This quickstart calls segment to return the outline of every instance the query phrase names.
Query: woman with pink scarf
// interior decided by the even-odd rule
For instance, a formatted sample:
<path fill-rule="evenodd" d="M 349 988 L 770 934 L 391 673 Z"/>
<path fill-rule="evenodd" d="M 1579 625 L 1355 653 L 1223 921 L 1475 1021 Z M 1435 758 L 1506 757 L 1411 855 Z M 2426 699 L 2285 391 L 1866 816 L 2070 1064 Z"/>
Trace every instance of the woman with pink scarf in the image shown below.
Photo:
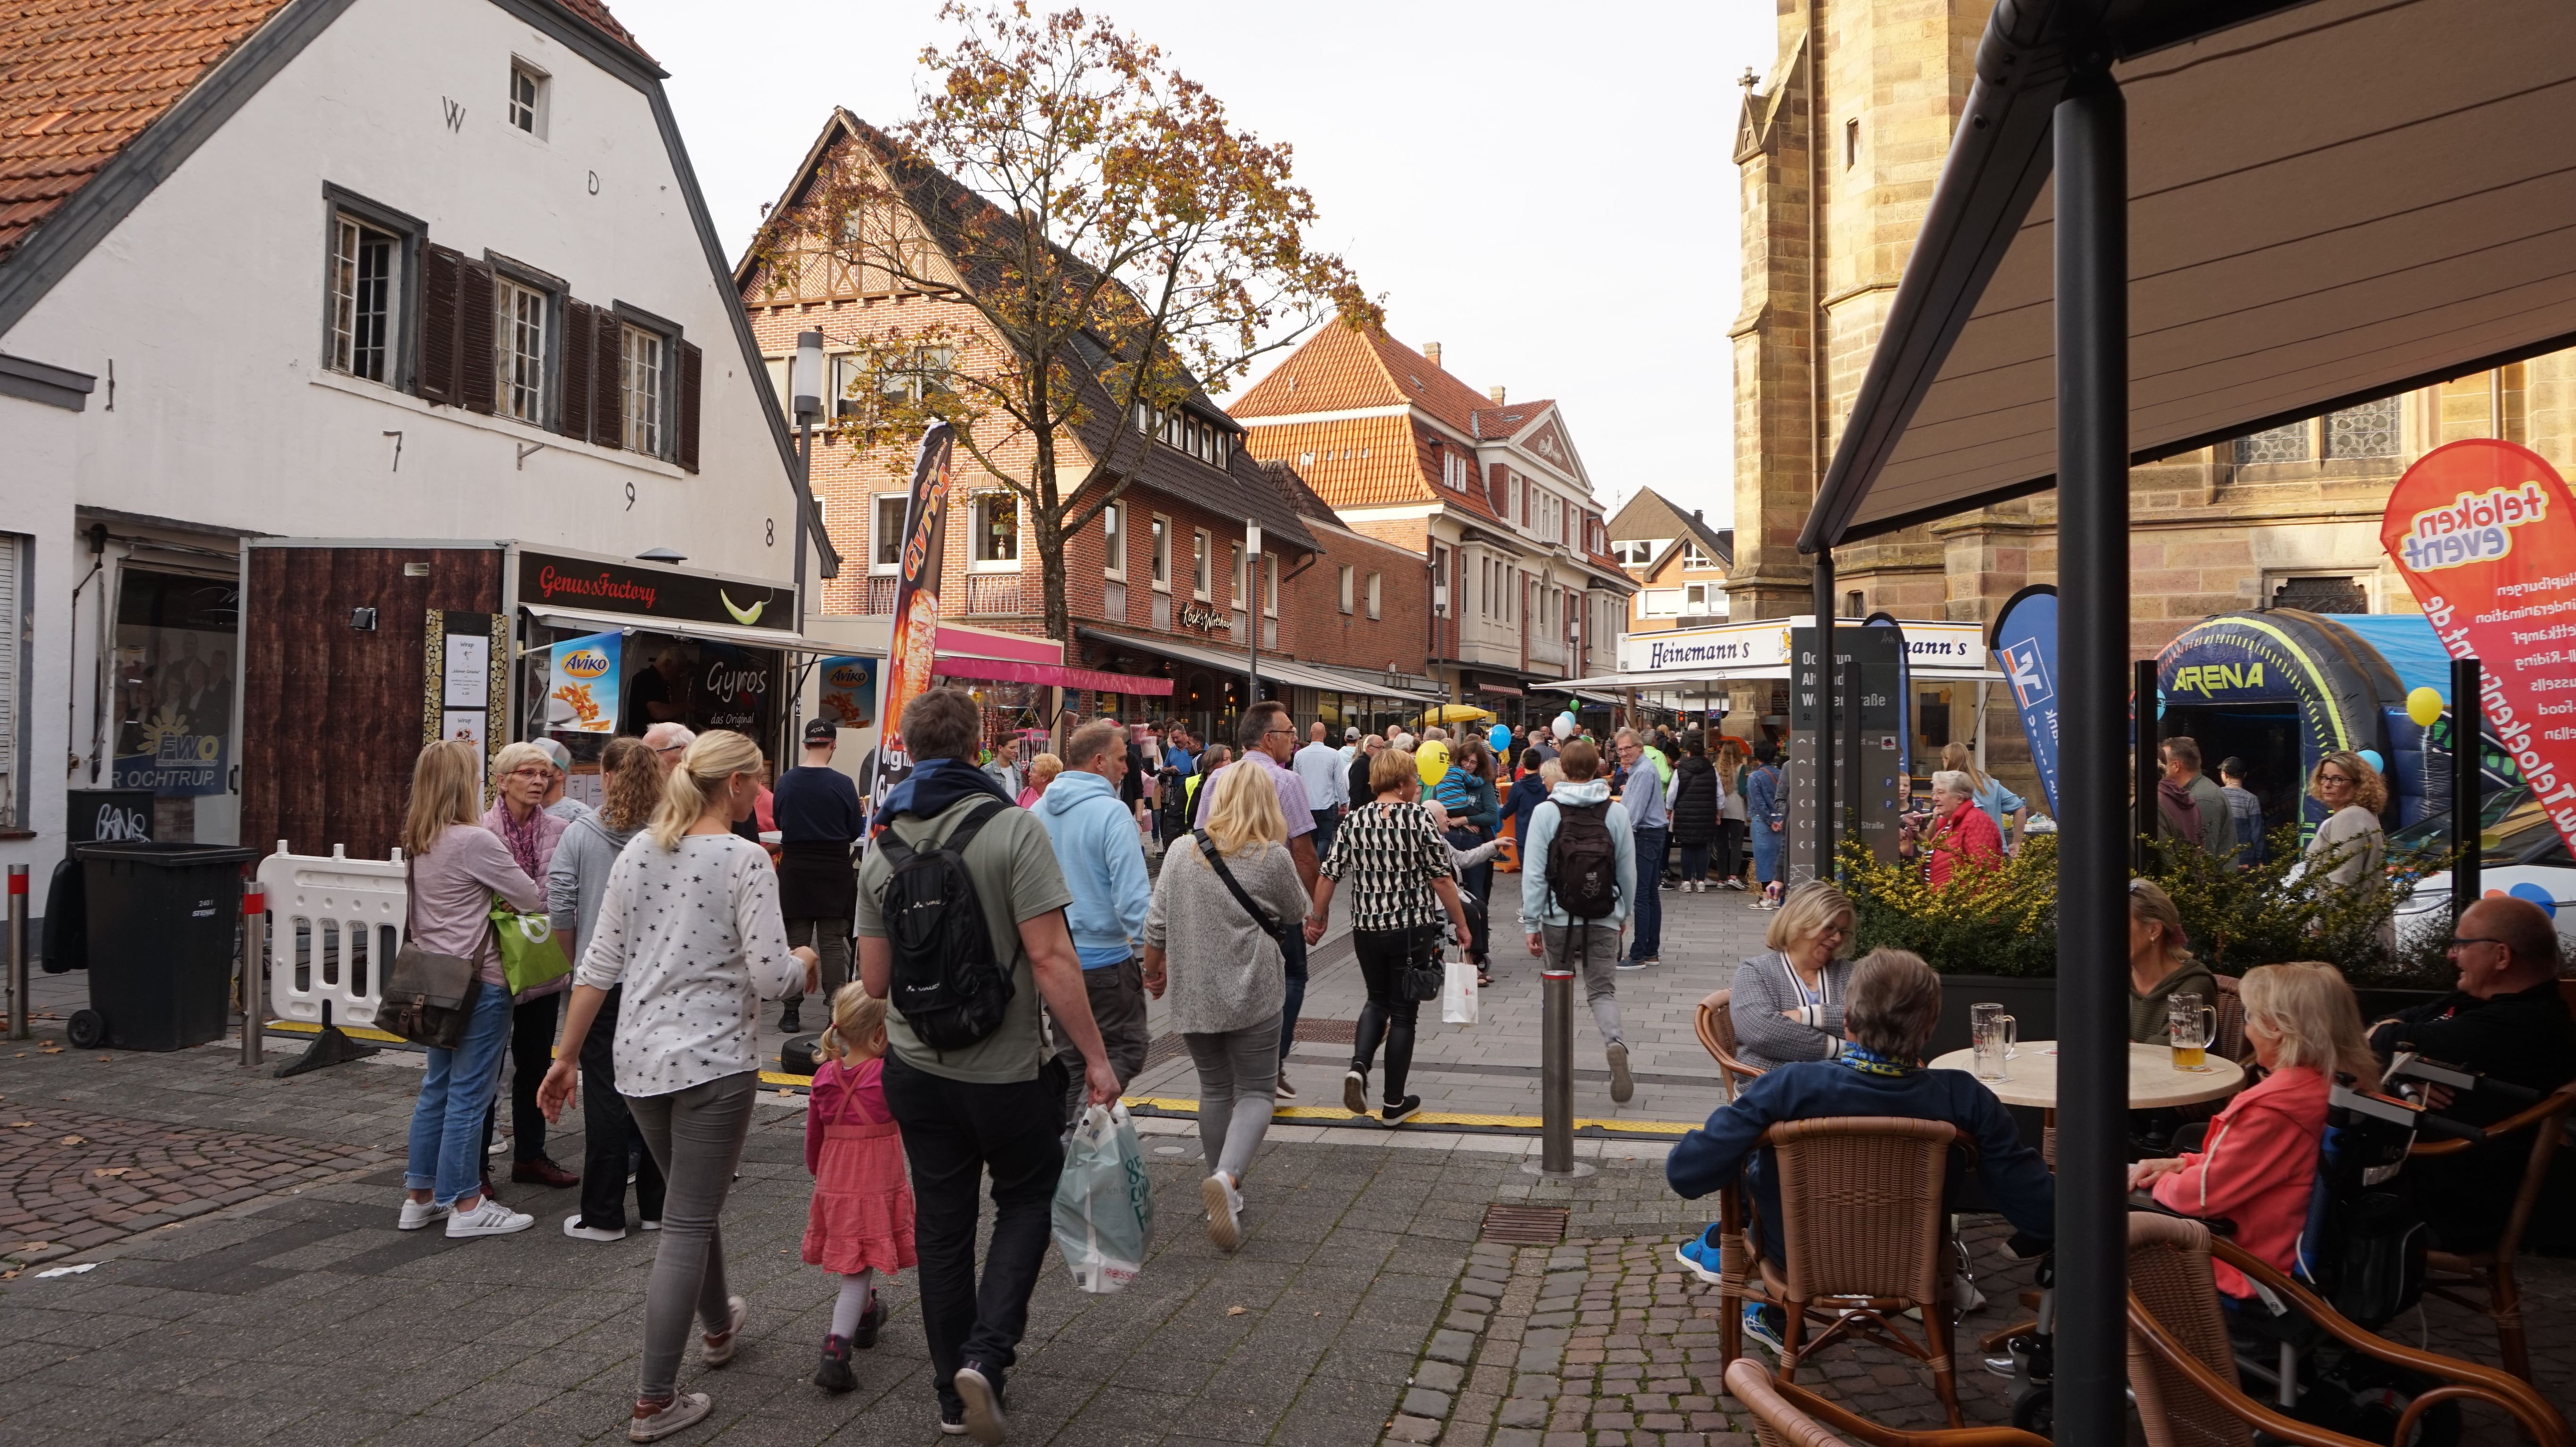
<path fill-rule="evenodd" d="M 572 984 L 569 974 L 515 996 L 511 1042 L 513 1123 L 512 1182 L 558 1188 L 577 1186 L 580 1177 L 551 1161 L 544 1152 L 546 1119 L 537 1106 L 537 1089 L 551 1065 L 560 995 Z M 568 821 L 547 811 L 543 803 L 557 776 L 551 757 L 535 743 L 516 742 L 503 746 L 492 762 L 495 799 L 480 819 L 483 826 L 501 839 L 515 863 L 533 879 L 544 880 Z M 498 1100 L 486 1120 L 484 1135 L 487 1159 Z M 485 1189 L 490 1190 L 487 1165 Z"/>

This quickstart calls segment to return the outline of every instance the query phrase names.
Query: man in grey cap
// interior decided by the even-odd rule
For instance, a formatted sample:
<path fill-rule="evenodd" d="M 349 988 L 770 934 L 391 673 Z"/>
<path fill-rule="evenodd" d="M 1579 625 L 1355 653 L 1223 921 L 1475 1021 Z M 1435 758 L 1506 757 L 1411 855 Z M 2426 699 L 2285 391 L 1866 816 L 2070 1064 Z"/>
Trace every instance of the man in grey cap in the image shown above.
<path fill-rule="evenodd" d="M 594 812 L 588 803 L 566 796 L 567 779 L 571 758 L 568 748 L 558 740 L 543 738 L 535 741 L 538 748 L 545 753 L 552 765 L 553 777 L 541 805 L 545 812 L 566 821 L 567 825 Z"/>

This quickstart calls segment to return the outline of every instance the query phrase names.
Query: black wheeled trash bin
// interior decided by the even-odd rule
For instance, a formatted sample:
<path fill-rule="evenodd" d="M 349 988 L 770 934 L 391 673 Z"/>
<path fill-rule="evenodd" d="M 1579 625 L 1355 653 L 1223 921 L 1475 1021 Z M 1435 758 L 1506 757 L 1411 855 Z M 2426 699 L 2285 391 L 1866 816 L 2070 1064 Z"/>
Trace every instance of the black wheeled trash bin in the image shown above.
<path fill-rule="evenodd" d="M 260 856 L 253 848 L 179 843 L 129 842 L 80 845 L 73 851 L 83 866 L 87 922 L 90 1005 L 67 1022 L 73 1045 L 171 1052 L 221 1039 L 227 1026 L 242 895 L 242 866 Z"/>

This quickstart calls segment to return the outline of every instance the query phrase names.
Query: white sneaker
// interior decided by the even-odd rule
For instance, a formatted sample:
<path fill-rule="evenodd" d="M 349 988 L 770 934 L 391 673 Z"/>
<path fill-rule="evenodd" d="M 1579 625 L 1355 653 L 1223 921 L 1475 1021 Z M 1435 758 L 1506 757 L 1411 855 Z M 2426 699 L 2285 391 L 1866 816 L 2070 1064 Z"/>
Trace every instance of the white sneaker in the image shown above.
<path fill-rule="evenodd" d="M 643 1219 L 640 1223 L 640 1229 L 645 1232 L 658 1232 L 662 1229 L 662 1222 L 658 1219 Z"/>
<path fill-rule="evenodd" d="M 722 1333 L 703 1333 L 701 1364 L 710 1369 L 725 1367 L 734 1358 L 740 1345 L 740 1333 L 747 1318 L 747 1302 L 742 1296 L 736 1295 L 728 1297 L 728 1327 Z"/>
<path fill-rule="evenodd" d="M 450 1213 L 445 1231 L 446 1236 L 452 1239 L 512 1234 L 530 1228 L 536 1219 L 531 1215 L 511 1210 L 487 1195 L 473 1211 Z"/>
<path fill-rule="evenodd" d="M 1208 1236 L 1219 1249 L 1230 1253 L 1238 1249 L 1242 1240 L 1239 1219 L 1242 1197 L 1223 1171 L 1210 1174 L 1202 1183 L 1202 1198 L 1208 1212 Z"/>
<path fill-rule="evenodd" d="M 627 1233 L 624 1228 L 613 1230 L 592 1227 L 585 1224 L 579 1212 L 566 1217 L 563 1223 L 563 1235 L 572 1239 L 599 1242 L 613 1242 L 622 1240 Z"/>
<path fill-rule="evenodd" d="M 630 1418 L 627 1435 L 631 1442 L 652 1442 L 674 1434 L 704 1419 L 711 1409 L 711 1399 L 706 1393 L 684 1392 L 676 1395 L 672 1402 L 654 1415 Z"/>
<path fill-rule="evenodd" d="M 452 1214 L 452 1206 L 428 1202 L 415 1202 L 406 1197 L 402 1204 L 398 1220 L 398 1229 L 404 1231 L 414 1231 L 424 1228 L 432 1222 Z"/>

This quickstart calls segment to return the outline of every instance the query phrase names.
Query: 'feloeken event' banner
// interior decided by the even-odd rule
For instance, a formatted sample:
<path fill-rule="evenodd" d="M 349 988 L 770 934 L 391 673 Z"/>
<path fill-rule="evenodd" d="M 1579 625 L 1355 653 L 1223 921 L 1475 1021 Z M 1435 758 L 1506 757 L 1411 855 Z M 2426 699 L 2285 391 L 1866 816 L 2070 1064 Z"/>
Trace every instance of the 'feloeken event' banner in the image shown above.
<path fill-rule="evenodd" d="M 2482 705 L 2489 727 L 2510 753 L 2563 839 L 2576 848 L 2576 500 L 2548 462 L 2528 449 L 2498 440 L 2476 439 L 2448 444 L 2429 453 L 2407 470 L 2390 497 L 2382 529 L 2383 546 L 2407 579 L 2435 632 L 2454 659 L 2476 657 L 2482 662 Z"/>

